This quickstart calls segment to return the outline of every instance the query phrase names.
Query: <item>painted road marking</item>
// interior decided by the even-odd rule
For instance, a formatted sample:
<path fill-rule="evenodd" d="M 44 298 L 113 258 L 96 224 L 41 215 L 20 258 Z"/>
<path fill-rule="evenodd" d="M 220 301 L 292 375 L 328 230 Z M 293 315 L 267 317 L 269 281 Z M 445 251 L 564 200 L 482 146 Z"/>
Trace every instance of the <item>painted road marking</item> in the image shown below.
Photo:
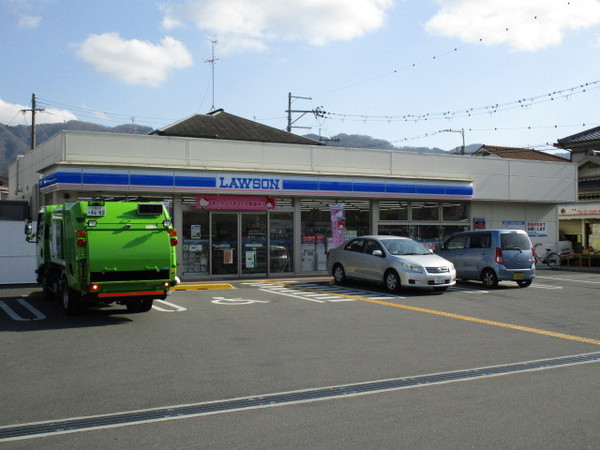
<path fill-rule="evenodd" d="M 202 290 L 230 289 L 235 289 L 234 286 L 228 283 L 209 283 L 205 284 L 181 284 L 174 287 L 170 290 L 177 291 Z"/>
<path fill-rule="evenodd" d="M 563 289 L 563 287 L 561 286 L 546 285 L 546 284 L 533 283 L 528 287 L 533 288 L 543 289 L 558 290 Z"/>
<path fill-rule="evenodd" d="M 580 280 L 576 279 L 564 278 L 551 277 L 543 276 L 536 275 L 536 279 L 538 278 L 550 280 L 565 281 L 577 283 L 592 284 L 600 284 L 600 281 Z"/>
<path fill-rule="evenodd" d="M 179 312 L 186 311 L 187 309 L 178 305 L 162 300 L 158 299 L 154 301 L 154 305 L 153 303 L 152 309 L 162 312 Z M 167 309 L 157 306 L 156 303 L 159 303 L 164 306 L 166 306 L 170 309 Z"/>
<path fill-rule="evenodd" d="M 596 345 L 600 345 L 600 340 L 571 335 L 544 330 L 512 324 L 494 321 L 467 316 L 436 310 L 418 307 L 397 303 L 393 303 L 361 296 L 338 294 L 342 297 L 346 297 L 365 302 L 384 306 L 388 306 L 411 311 L 424 313 L 476 323 L 510 329 L 562 339 L 586 343 Z M 306 289 L 318 292 L 318 290 L 300 287 Z M 292 287 L 298 288 L 296 285 Z"/>
<path fill-rule="evenodd" d="M 4 301 L 0 301 L 0 308 L 4 310 L 13 320 L 20 321 L 34 321 L 46 319 L 46 316 L 21 297 L 17 299 L 17 301 L 30 312 L 33 314 L 34 318 L 27 318 L 23 317 L 7 305 Z"/>
<path fill-rule="evenodd" d="M 223 305 L 247 305 L 257 303 L 270 303 L 269 301 L 265 301 L 249 299 L 237 298 L 232 298 L 228 299 L 224 297 L 213 297 L 211 303 Z"/>
<path fill-rule="evenodd" d="M 204 402 L 166 406 L 141 410 L 134 410 L 105 414 L 9 425 L 0 427 L 0 442 L 16 441 L 97 430 L 103 430 L 136 425 L 163 422 L 236 412 L 310 403 L 320 401 L 355 398 L 361 396 L 475 380 L 589 364 L 600 362 L 600 352 L 529 361 L 428 374 L 322 387 L 291 391 L 262 394 Z"/>

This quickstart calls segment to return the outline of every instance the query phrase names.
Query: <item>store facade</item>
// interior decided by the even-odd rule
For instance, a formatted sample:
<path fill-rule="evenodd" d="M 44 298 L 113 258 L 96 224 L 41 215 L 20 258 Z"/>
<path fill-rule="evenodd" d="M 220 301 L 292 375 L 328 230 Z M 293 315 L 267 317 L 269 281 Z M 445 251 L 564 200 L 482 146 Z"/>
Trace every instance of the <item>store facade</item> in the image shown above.
<path fill-rule="evenodd" d="M 532 161 L 492 160 L 467 156 L 422 154 L 380 150 L 165 136 L 151 136 L 63 131 L 20 158 L 11 168 L 11 186 L 16 186 L 13 199 L 28 199 L 34 212 L 42 205 L 91 198 L 162 201 L 170 207 L 179 235 L 179 276 L 184 280 L 194 280 L 237 277 L 268 277 L 324 273 L 327 250 L 349 237 L 370 234 L 397 234 L 411 237 L 432 248 L 453 232 L 474 227 L 527 229 L 532 237 L 552 246 L 558 239 L 557 203 L 571 202 L 576 198 L 575 167 L 571 164 Z"/>

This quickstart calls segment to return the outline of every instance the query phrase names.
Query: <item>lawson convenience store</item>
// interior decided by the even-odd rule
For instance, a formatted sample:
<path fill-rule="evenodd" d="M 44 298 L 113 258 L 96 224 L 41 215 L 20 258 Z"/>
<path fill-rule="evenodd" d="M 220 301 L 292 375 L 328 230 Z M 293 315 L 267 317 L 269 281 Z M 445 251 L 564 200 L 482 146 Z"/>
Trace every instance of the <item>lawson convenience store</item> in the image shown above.
<path fill-rule="evenodd" d="M 170 207 L 179 236 L 179 276 L 184 280 L 230 277 L 282 276 L 324 273 L 326 252 L 345 238 L 368 234 L 393 234 L 409 236 L 432 248 L 453 232 L 474 227 L 499 228 L 508 223 L 543 223 L 548 246 L 558 241 L 557 204 L 574 201 L 576 194 L 576 167 L 570 164 L 520 160 L 494 160 L 467 156 L 421 154 L 396 151 L 198 138 L 63 131 L 19 159 L 10 169 L 13 199 L 29 199 L 33 212 L 42 205 L 91 198 L 114 200 L 155 200 L 164 202 Z"/>

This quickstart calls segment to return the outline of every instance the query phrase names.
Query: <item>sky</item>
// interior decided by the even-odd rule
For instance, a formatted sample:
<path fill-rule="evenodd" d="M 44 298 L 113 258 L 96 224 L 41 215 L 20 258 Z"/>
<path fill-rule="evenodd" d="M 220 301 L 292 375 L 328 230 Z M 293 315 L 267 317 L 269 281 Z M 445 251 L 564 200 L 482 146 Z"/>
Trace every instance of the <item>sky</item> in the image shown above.
<path fill-rule="evenodd" d="M 161 0 L 0 0 L 0 124 L 31 125 L 31 98 L 34 93 L 37 100 L 36 124 L 80 120 L 112 127 L 123 123 L 159 129 L 195 114 L 204 114 L 217 109 L 280 129 L 288 127 L 288 99 L 292 95 L 292 132 L 301 135 L 312 133 L 328 139 L 340 133 L 365 135 L 389 141 L 396 146 L 435 147 L 450 150 L 464 143 L 549 149 L 557 140 L 600 125 L 600 0 Z"/>

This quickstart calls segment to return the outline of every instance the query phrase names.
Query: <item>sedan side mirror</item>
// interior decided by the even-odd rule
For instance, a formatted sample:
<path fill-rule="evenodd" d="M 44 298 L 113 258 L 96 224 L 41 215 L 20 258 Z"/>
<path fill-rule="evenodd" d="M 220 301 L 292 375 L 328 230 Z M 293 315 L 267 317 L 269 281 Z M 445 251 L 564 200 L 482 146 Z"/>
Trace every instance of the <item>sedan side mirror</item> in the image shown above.
<path fill-rule="evenodd" d="M 384 256 L 382 251 L 380 250 L 374 250 L 372 253 L 373 256 L 377 256 L 382 257 Z"/>

